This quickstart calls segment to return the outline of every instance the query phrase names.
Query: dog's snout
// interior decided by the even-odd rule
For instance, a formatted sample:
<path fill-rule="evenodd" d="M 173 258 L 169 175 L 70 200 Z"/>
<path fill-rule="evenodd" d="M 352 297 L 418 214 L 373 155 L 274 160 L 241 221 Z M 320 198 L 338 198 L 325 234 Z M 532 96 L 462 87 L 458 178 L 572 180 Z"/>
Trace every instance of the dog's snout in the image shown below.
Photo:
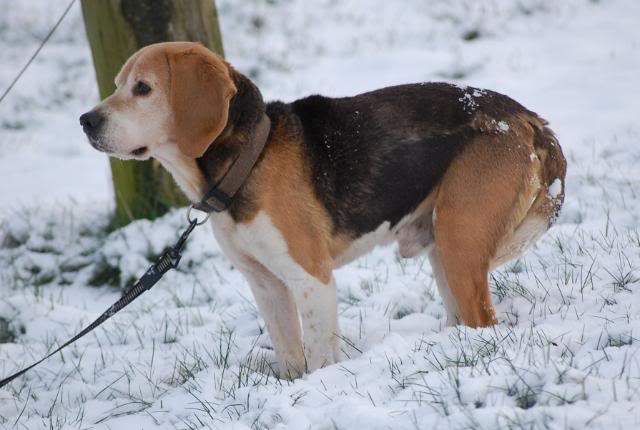
<path fill-rule="evenodd" d="M 84 131 L 88 136 L 93 137 L 96 135 L 104 121 L 104 115 L 100 112 L 96 110 L 91 111 L 83 114 L 80 118 L 80 124 L 83 128 Z"/>

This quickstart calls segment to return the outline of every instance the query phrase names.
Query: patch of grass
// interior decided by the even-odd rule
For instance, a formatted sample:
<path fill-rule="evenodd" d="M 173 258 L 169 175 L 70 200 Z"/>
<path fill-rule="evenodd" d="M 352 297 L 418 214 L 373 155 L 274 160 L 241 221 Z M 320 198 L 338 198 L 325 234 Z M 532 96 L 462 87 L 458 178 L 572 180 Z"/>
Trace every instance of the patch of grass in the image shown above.
<path fill-rule="evenodd" d="M 415 313 L 416 312 L 412 309 L 405 307 L 397 307 L 399 308 L 395 309 L 391 316 L 390 315 L 391 319 L 401 319 L 411 314 Z"/>
<path fill-rule="evenodd" d="M 494 294 L 497 298 L 499 303 L 505 299 L 511 297 L 522 297 L 532 304 L 536 302 L 535 296 L 525 287 L 517 277 L 517 272 L 495 272 L 490 275 L 490 283 Z"/>
<path fill-rule="evenodd" d="M 20 120 L 15 120 L 11 121 L 7 120 L 3 120 L 0 126 L 4 129 L 13 131 L 17 131 L 25 129 L 25 123 Z"/>
<path fill-rule="evenodd" d="M 92 286 L 102 286 L 107 285 L 120 287 L 122 274 L 119 267 L 110 264 L 104 259 L 102 259 L 96 263 L 92 274 L 88 282 Z"/>
<path fill-rule="evenodd" d="M 473 41 L 479 38 L 480 34 L 479 30 L 475 29 L 470 29 L 472 30 L 465 31 L 462 36 L 463 41 Z"/>
<path fill-rule="evenodd" d="M 529 409 L 536 405 L 537 401 L 537 395 L 534 391 L 529 385 L 525 384 L 515 384 L 508 389 L 508 394 L 513 397 L 517 406 L 522 409 Z"/>
<path fill-rule="evenodd" d="M 15 332 L 11 329 L 9 321 L 4 318 L 0 317 L 0 344 L 5 343 L 12 343 L 15 339 Z"/>
<path fill-rule="evenodd" d="M 42 245 L 29 247 L 28 248 L 29 251 L 41 254 L 48 254 L 59 255 L 62 253 L 52 245 L 47 243 L 43 243 Z"/>
<path fill-rule="evenodd" d="M 92 261 L 80 260 L 76 258 L 75 259 L 71 259 L 61 262 L 59 266 L 60 272 L 64 273 L 67 272 L 71 273 L 78 272 L 92 264 Z"/>
<path fill-rule="evenodd" d="M 19 231 L 15 231 L 9 227 L 6 220 L 3 220 L 0 224 L 0 247 L 7 249 L 13 249 L 17 248 L 26 244 L 29 238 L 29 235 L 26 230 Z"/>
<path fill-rule="evenodd" d="M 634 344 L 635 338 L 630 334 L 621 334 L 616 336 L 610 334 L 607 341 L 606 346 L 613 347 L 621 347 Z"/>
<path fill-rule="evenodd" d="M 615 292 L 619 292 L 624 291 L 631 292 L 631 289 L 628 287 L 632 284 L 638 283 L 640 280 L 634 273 L 632 270 L 624 270 L 620 268 L 617 272 L 611 272 L 605 268 L 604 270 L 610 274 L 612 278 L 612 283 Z"/>
<path fill-rule="evenodd" d="M 44 285 L 48 284 L 52 282 L 57 278 L 56 273 L 51 271 L 43 272 L 34 273 L 34 277 L 32 281 L 32 285 L 37 288 Z"/>
<path fill-rule="evenodd" d="M 9 231 L 4 231 L 1 240 L 0 238 L 0 243 L 1 247 L 9 249 L 14 249 L 19 247 L 25 244 L 29 236 L 22 237 L 16 236 L 13 232 Z"/>
<path fill-rule="evenodd" d="M 467 77 L 469 73 L 467 71 L 460 69 L 456 70 L 455 70 L 447 72 L 442 72 L 438 75 L 443 78 L 453 80 L 461 80 Z"/>

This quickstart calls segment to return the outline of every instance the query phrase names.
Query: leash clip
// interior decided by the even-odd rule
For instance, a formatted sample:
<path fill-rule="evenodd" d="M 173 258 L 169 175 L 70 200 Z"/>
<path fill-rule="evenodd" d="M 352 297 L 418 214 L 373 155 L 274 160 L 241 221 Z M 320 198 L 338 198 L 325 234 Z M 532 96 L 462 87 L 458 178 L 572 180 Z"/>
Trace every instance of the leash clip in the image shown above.
<path fill-rule="evenodd" d="M 198 226 L 203 224 L 208 220 L 210 216 L 210 212 L 206 212 L 194 206 L 196 205 L 191 205 L 188 210 L 187 213 L 187 219 L 190 224 L 194 223 Z M 194 209 L 204 213 L 207 215 L 200 221 L 196 218 L 198 217 L 192 218 L 191 215 L 193 209 L 194 211 Z"/>
<path fill-rule="evenodd" d="M 162 275 L 171 269 L 177 268 L 182 256 L 182 251 L 189 236 L 195 227 L 203 224 L 210 218 L 208 213 L 204 219 L 200 220 L 196 217 L 191 218 L 191 212 L 194 206 L 190 206 L 187 213 L 187 218 L 189 225 L 180 236 L 174 245 L 165 250 L 158 260 L 149 270 L 157 270 Z"/>

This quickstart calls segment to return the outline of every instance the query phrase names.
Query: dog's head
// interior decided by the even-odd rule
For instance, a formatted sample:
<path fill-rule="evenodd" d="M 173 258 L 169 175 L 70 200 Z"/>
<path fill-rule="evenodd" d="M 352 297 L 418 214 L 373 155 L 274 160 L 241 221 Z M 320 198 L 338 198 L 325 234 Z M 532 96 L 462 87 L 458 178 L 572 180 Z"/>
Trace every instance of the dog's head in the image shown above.
<path fill-rule="evenodd" d="M 116 91 L 93 109 L 80 117 L 80 122 L 92 146 L 113 156 L 124 159 L 145 159 L 158 155 L 167 157 L 179 150 L 182 155 L 192 158 L 200 157 L 223 130 L 227 123 L 230 100 L 236 92 L 228 64 L 202 45 L 186 42 L 172 42 L 152 45 L 143 48 L 130 57 L 115 79 Z"/>

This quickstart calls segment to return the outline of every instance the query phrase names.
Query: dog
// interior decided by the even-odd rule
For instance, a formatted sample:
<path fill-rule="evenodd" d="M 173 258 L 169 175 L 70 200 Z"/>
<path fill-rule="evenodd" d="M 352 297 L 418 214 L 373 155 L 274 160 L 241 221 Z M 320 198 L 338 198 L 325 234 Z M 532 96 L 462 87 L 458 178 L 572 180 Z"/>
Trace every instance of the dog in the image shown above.
<path fill-rule="evenodd" d="M 276 352 L 279 375 L 294 378 L 339 360 L 336 288 L 332 271 L 371 250 L 374 246 L 397 242 L 402 258 L 427 254 L 446 310 L 446 323 L 482 327 L 497 323 L 487 276 L 492 269 L 520 255 L 552 225 L 563 203 L 566 162 L 558 142 L 546 121 L 510 98 L 492 91 L 443 83 L 402 84 L 340 99 L 314 95 L 288 103 L 276 101 L 265 103 L 258 88 L 232 66 L 200 44 L 185 42 L 167 42 L 143 47 L 126 62 L 115 80 L 117 90 L 79 120 L 92 146 L 117 158 L 143 160 L 153 156 L 166 168 L 189 199 L 197 203 L 226 173 L 250 143 L 263 116 L 270 120 L 264 148 L 227 208 L 211 217 L 214 234 L 221 247 L 249 283 Z"/>

